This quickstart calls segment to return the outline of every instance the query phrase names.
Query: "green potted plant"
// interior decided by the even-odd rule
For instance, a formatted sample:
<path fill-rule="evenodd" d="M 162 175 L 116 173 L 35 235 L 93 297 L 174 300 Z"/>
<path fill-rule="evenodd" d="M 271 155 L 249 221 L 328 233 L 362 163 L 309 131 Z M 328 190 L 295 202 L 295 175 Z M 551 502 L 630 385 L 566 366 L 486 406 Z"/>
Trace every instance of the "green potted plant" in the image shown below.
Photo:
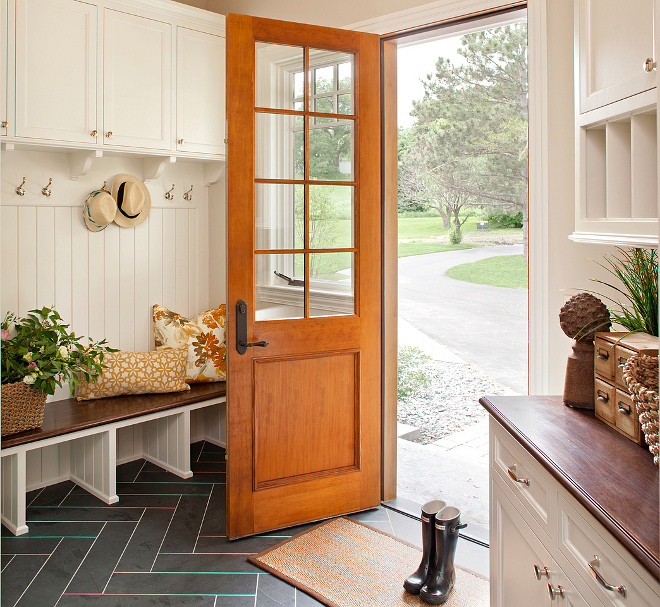
<path fill-rule="evenodd" d="M 19 318 L 9 311 L 0 325 L 1 338 L 2 408 L 2 436 L 42 426 L 46 396 L 54 394 L 55 388 L 67 380 L 72 394 L 82 377 L 87 381 L 94 381 L 106 367 L 102 364 L 104 352 L 117 351 L 105 346 L 106 340 L 95 342 L 90 339 L 86 345 L 80 343 L 83 338 L 68 331 L 69 325 L 63 323 L 59 313 L 51 308 L 45 307 L 39 310 L 31 310 L 25 318 Z"/>

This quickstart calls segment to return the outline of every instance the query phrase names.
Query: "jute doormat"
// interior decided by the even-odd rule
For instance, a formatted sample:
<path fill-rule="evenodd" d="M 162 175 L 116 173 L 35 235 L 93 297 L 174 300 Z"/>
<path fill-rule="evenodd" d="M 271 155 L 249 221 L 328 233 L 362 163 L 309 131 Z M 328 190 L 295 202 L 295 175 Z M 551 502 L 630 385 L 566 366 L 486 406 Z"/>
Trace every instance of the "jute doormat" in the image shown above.
<path fill-rule="evenodd" d="M 418 568 L 421 558 L 421 550 L 413 545 L 354 520 L 342 517 L 330 520 L 292 537 L 269 549 L 248 559 L 252 563 L 309 594 L 329 607 L 392 607 L 425 605 L 418 596 L 409 595 L 403 588 L 404 579 Z M 444 606 L 449 607 L 489 607 L 489 583 L 487 579 L 457 567 L 455 586 Z"/>

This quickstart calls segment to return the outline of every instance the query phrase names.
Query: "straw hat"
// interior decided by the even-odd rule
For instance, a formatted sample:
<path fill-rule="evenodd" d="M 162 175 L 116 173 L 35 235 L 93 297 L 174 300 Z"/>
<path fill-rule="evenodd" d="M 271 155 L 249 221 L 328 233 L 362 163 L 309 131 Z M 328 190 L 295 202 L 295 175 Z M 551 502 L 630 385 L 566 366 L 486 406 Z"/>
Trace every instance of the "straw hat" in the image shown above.
<path fill-rule="evenodd" d="M 116 201 L 117 211 L 114 222 L 123 227 L 131 227 L 136 226 L 145 221 L 149 213 L 151 206 L 151 199 L 150 194 L 146 186 L 142 181 L 131 175 L 125 174 L 120 174 L 114 180 L 112 186 L 112 196 Z"/>
<path fill-rule="evenodd" d="M 102 189 L 91 192 L 84 203 L 83 212 L 83 218 L 89 230 L 95 232 L 105 229 L 115 218 L 117 211 L 117 205 L 115 200 L 107 190 Z"/>

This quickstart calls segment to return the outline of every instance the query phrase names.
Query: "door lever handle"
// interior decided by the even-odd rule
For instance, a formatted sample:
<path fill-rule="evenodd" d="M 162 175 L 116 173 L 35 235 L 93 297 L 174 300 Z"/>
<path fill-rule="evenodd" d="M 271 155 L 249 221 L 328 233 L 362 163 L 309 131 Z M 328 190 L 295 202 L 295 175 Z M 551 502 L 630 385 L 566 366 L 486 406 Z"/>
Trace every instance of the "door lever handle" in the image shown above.
<path fill-rule="evenodd" d="M 241 355 L 245 354 L 248 347 L 265 347 L 269 345 L 267 341 L 263 341 L 248 343 L 247 338 L 247 305 L 245 301 L 239 300 L 236 305 L 236 346 L 237 352 Z"/>

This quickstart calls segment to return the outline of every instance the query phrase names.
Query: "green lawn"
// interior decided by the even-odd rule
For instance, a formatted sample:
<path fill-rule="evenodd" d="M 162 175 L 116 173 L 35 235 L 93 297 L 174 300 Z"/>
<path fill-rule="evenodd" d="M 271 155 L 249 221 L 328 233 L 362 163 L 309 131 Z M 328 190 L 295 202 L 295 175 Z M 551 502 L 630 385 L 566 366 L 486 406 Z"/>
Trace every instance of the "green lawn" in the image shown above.
<path fill-rule="evenodd" d="M 456 245 L 439 243 L 417 242 L 398 243 L 398 258 L 423 254 L 458 250 L 474 248 L 483 245 L 473 244 L 465 244 L 461 243 Z"/>
<path fill-rule="evenodd" d="M 483 259 L 475 262 L 457 265 L 447 270 L 446 275 L 455 279 L 473 283 L 500 287 L 524 289 L 528 289 L 528 266 L 522 255 L 507 255 Z"/>

